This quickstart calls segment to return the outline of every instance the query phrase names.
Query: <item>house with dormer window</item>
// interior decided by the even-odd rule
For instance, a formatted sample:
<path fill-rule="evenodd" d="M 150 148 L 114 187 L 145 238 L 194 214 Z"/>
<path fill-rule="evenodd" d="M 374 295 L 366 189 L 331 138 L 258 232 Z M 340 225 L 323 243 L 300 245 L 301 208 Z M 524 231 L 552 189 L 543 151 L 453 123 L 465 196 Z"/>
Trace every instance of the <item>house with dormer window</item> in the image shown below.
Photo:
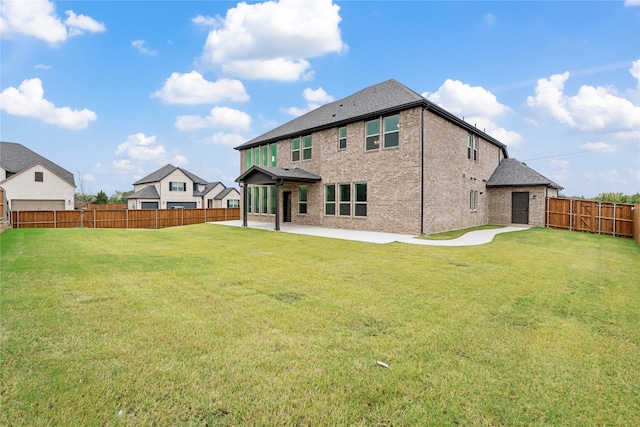
<path fill-rule="evenodd" d="M 545 198 L 557 196 L 560 186 L 509 156 L 506 145 L 394 80 L 389 80 L 357 92 L 343 99 L 324 105 L 236 147 L 240 154 L 240 175 L 236 180 L 241 185 L 241 213 L 244 225 L 250 221 L 273 221 L 277 230 L 283 222 L 325 227 L 416 234 L 426 234 L 493 223 L 544 225 Z"/>

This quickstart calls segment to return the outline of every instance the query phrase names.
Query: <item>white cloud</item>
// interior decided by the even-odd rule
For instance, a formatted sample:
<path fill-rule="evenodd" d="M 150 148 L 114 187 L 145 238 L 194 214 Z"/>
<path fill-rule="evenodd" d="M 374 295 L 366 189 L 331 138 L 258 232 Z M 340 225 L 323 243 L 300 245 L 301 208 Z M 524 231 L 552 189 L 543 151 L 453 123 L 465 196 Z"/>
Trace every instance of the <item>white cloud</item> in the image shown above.
<path fill-rule="evenodd" d="M 636 6 L 640 6 L 640 0 L 625 0 L 625 6 L 629 7 Z"/>
<path fill-rule="evenodd" d="M 213 135 L 209 138 L 205 139 L 205 143 L 209 143 L 219 145 L 232 146 L 236 146 L 240 145 L 245 142 L 246 142 L 246 138 L 242 137 L 241 135 L 218 132 Z"/>
<path fill-rule="evenodd" d="M 251 117 L 247 114 L 238 110 L 226 107 L 214 107 L 210 112 L 209 116 L 204 117 L 197 115 L 186 115 L 178 116 L 175 125 L 179 129 L 183 131 L 187 131 L 205 128 L 226 128 L 246 131 L 250 129 L 251 121 Z"/>
<path fill-rule="evenodd" d="M 317 108 L 322 105 L 333 101 L 334 100 L 333 96 L 328 95 L 325 90 L 321 87 L 317 88 L 319 89 L 314 90 L 310 88 L 306 88 L 303 92 L 303 97 L 307 104 L 307 108 L 290 107 L 281 110 L 289 114 L 297 117 Z"/>
<path fill-rule="evenodd" d="M 569 164 L 568 160 L 554 159 L 549 160 L 547 165 L 550 170 L 550 174 L 549 178 L 555 181 L 564 181 L 568 180 L 570 176 L 569 168 Z"/>
<path fill-rule="evenodd" d="M 519 147 L 523 140 L 522 136 L 516 132 L 507 130 L 496 123 L 494 119 L 510 112 L 510 108 L 500 103 L 494 94 L 479 86 L 473 87 L 460 81 L 447 79 L 437 92 L 432 93 L 426 92 L 422 95 L 452 113 L 464 118 L 468 123 L 472 124 L 502 142 L 512 147 Z"/>
<path fill-rule="evenodd" d="M 145 46 L 146 42 L 143 40 L 135 40 L 130 44 L 139 51 L 138 52 L 145 55 L 154 56 L 158 54 L 158 51 L 154 49 L 150 49 Z"/>
<path fill-rule="evenodd" d="M 71 37 L 84 34 L 85 32 L 98 33 L 106 31 L 106 26 L 102 23 L 97 21 L 92 18 L 85 15 L 76 15 L 71 9 L 64 12 L 69 17 L 65 20 L 65 24 L 68 28 L 68 35 Z"/>
<path fill-rule="evenodd" d="M 44 64 L 38 64 L 33 67 L 33 68 L 43 70 L 48 70 L 52 69 L 52 67 Z"/>
<path fill-rule="evenodd" d="M 171 163 L 180 166 L 186 165 L 188 162 L 186 157 L 180 153 L 168 154 L 164 146 L 159 143 L 156 136 L 147 136 L 143 133 L 138 133 L 129 135 L 126 141 L 118 145 L 114 155 L 125 158 L 114 160 L 112 163 L 114 170 L 121 173 L 143 175 L 149 173 L 146 163 L 151 162 L 157 164 L 162 164 Z"/>
<path fill-rule="evenodd" d="M 499 103 L 494 95 L 489 91 L 479 86 L 473 87 L 456 80 L 447 79 L 437 92 L 433 93 L 426 92 L 422 95 L 454 114 L 458 115 L 488 117 L 496 117 L 504 114 L 510 111 L 509 107 Z"/>
<path fill-rule="evenodd" d="M 254 4 L 238 3 L 236 7 L 229 9 L 224 18 L 218 16 L 215 20 L 200 18 L 198 22 L 215 24 L 216 28 L 209 33 L 201 58 L 204 66 L 221 67 L 222 73 L 244 78 L 285 80 L 289 81 L 307 78 L 311 75 L 310 64 L 307 59 L 333 53 L 342 53 L 347 49 L 342 40 L 339 25 L 341 18 L 339 14 L 340 8 L 329 0 L 308 1 L 304 0 L 279 0 Z"/>
<path fill-rule="evenodd" d="M 492 26 L 496 21 L 496 16 L 490 13 L 486 13 L 483 17 L 485 22 L 487 25 Z"/>
<path fill-rule="evenodd" d="M 617 96 L 615 88 L 598 86 L 598 87 L 583 85 L 574 96 L 564 94 L 564 84 L 570 76 L 569 71 L 562 74 L 553 75 L 548 79 L 539 79 L 535 90 L 536 94 L 527 98 L 527 104 L 534 112 L 543 117 L 548 116 L 569 127 L 583 131 L 616 132 L 620 133 L 640 130 L 640 106 L 635 105 L 627 99 Z M 638 72 L 635 63 L 630 71 L 633 76 Z"/>
<path fill-rule="evenodd" d="M 97 117 L 96 113 L 88 109 L 78 110 L 73 110 L 68 107 L 57 107 L 51 102 L 44 98 L 44 92 L 41 80 L 37 78 L 24 80 L 18 88 L 10 87 L 4 90 L 0 95 L 0 108 L 10 114 L 36 118 L 53 125 L 64 128 L 77 130 L 86 128 L 90 122 L 95 121 Z"/>
<path fill-rule="evenodd" d="M 96 179 L 94 175 L 92 174 L 84 174 L 83 176 L 83 180 L 93 182 L 91 181 L 96 181 Z"/>
<path fill-rule="evenodd" d="M 616 151 L 616 146 L 603 142 L 587 142 L 587 143 L 580 145 L 580 149 L 588 151 L 597 151 L 603 153 L 611 153 Z"/>
<path fill-rule="evenodd" d="M 198 15 L 190 21 L 197 25 L 212 27 L 219 24 L 220 19 L 218 19 L 214 17 L 199 15 Z"/>
<path fill-rule="evenodd" d="M 183 74 L 175 72 L 166 80 L 163 87 L 150 95 L 159 98 L 164 102 L 168 104 L 186 104 L 190 105 L 211 103 L 215 103 L 225 99 L 237 102 L 245 102 L 250 99 L 241 81 L 229 79 L 221 79 L 216 82 L 212 82 L 205 80 L 201 74 L 196 71 Z"/>
<path fill-rule="evenodd" d="M 102 32 L 106 30 L 104 24 L 84 15 L 77 15 L 71 10 L 66 11 L 67 19 L 63 22 L 56 13 L 54 3 L 46 0 L 30 0 L 28 1 L 2 1 L 0 8 L 0 35 L 4 38 L 9 38 L 19 34 L 32 36 L 54 45 L 65 41 L 70 37 L 80 35 L 86 32 Z"/>

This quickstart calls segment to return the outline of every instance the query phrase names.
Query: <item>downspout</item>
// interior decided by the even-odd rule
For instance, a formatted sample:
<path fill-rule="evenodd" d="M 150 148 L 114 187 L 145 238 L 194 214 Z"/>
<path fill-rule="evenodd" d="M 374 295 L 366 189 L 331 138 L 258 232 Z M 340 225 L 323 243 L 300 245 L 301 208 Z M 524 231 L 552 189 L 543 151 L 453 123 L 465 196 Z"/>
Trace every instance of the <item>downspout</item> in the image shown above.
<path fill-rule="evenodd" d="M 424 113 L 427 107 L 423 107 L 421 111 L 421 188 L 421 192 L 420 211 L 421 209 L 420 218 L 420 235 L 424 235 L 424 213 L 425 209 L 424 206 L 425 198 L 424 193 L 425 187 L 424 183 L 425 179 L 425 162 L 424 131 Z"/>

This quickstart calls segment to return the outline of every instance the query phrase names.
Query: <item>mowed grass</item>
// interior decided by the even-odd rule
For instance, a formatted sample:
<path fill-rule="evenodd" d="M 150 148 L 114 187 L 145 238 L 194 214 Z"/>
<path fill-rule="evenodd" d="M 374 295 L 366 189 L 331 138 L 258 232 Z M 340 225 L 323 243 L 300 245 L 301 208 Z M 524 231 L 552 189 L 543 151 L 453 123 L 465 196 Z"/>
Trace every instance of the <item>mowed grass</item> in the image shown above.
<path fill-rule="evenodd" d="M 540 228 L 497 235 L 491 244 L 474 247 L 437 247 L 400 244 L 380 245 L 204 224 L 158 230 L 14 229 L 1 234 L 1 360 L 0 425 L 25 425 L 367 425 L 637 425 L 640 414 L 640 248 L 633 240 Z"/>

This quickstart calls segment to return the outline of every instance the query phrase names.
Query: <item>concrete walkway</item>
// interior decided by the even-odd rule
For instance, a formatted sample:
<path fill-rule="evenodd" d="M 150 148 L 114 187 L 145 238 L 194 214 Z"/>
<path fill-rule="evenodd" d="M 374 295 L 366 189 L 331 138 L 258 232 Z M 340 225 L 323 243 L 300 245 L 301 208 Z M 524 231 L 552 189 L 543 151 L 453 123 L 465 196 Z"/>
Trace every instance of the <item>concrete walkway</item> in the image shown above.
<path fill-rule="evenodd" d="M 508 232 L 521 231 L 530 228 L 529 226 L 509 226 L 501 228 L 475 231 L 469 232 L 459 238 L 448 240 L 429 240 L 417 238 L 411 235 L 391 233 L 353 230 L 324 228 L 287 223 L 282 223 L 280 232 L 283 232 L 321 237 L 334 238 L 380 244 L 398 242 L 421 245 L 438 246 L 470 246 L 490 243 L 497 234 Z M 248 228 L 267 230 L 273 231 L 275 225 L 271 222 L 255 222 L 249 221 Z M 242 221 L 238 220 L 228 221 L 209 223 L 212 224 L 230 226 L 242 227 Z"/>

